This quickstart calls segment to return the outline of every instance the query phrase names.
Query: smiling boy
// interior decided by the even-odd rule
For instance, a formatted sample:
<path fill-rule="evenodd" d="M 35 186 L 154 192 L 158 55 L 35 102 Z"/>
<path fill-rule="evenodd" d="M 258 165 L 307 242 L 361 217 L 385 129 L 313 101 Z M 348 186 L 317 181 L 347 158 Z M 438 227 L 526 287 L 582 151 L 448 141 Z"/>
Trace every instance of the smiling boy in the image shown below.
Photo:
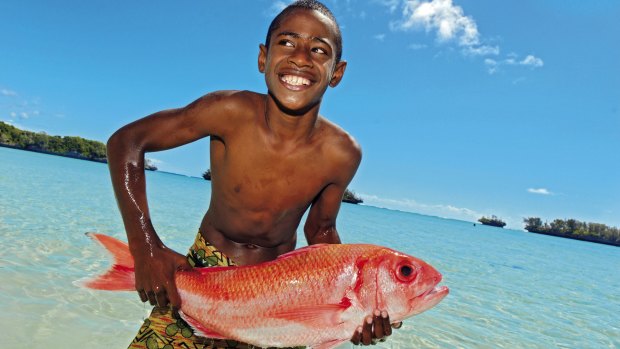
<path fill-rule="evenodd" d="M 130 346 L 134 348 L 204 348 L 248 347 L 244 344 L 227 341 L 207 340 L 194 336 L 182 321 L 175 319 L 168 307 L 178 308 L 181 303 L 172 277 L 178 269 L 216 265 L 248 265 L 272 260 L 294 249 L 297 241 L 296 230 L 304 213 L 309 209 L 304 231 L 308 244 L 327 243 L 341 243 L 335 224 L 344 192 L 361 162 L 361 148 L 349 134 L 320 115 L 319 108 L 326 88 L 338 86 L 345 72 L 346 62 L 341 60 L 342 44 L 340 30 L 331 12 L 323 5 L 315 1 L 298 1 L 285 9 L 273 20 L 264 45 L 259 47 L 258 68 L 265 76 L 268 93 L 262 94 L 246 91 L 221 91 L 208 94 L 183 108 L 158 112 L 119 129 L 108 141 L 108 161 L 113 185 L 136 266 L 136 287 L 142 301 L 157 305 Z M 212 189 L 210 205 L 202 221 L 196 241 L 187 257 L 168 249 L 159 238 L 151 223 L 145 191 L 144 153 L 172 148 L 209 136 Z M 352 336 L 352 342 L 368 344 L 392 333 L 387 313 L 378 310 Z"/>

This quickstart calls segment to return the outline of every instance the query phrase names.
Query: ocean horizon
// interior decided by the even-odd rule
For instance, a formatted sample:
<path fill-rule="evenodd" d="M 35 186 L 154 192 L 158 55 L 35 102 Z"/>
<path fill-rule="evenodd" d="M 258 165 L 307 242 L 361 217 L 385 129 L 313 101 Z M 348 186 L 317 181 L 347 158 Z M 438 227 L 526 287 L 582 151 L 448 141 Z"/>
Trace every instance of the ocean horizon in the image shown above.
<path fill-rule="evenodd" d="M 405 321 L 404 327 L 377 348 L 620 348 L 620 249 L 611 246 L 536 234 L 514 229 L 501 229 L 463 220 L 443 218 L 387 208 L 343 203 L 338 220 L 338 229 L 344 243 L 371 243 L 391 247 L 427 261 L 444 275 L 443 282 L 452 292 L 435 308 Z M 7 148 L 0 148 L 0 262 L 0 325 L 5 333 L 2 348 L 65 347 L 126 348 L 150 310 L 133 292 L 107 292 L 77 288 L 72 282 L 104 271 L 110 264 L 109 256 L 83 234 L 87 232 L 105 233 L 127 241 L 105 164 Z M 153 223 L 163 242 L 183 254 L 191 244 L 210 199 L 210 183 L 200 177 L 157 171 L 147 173 L 147 192 Z M 305 245 L 302 231 L 300 235 L 299 246 Z"/>

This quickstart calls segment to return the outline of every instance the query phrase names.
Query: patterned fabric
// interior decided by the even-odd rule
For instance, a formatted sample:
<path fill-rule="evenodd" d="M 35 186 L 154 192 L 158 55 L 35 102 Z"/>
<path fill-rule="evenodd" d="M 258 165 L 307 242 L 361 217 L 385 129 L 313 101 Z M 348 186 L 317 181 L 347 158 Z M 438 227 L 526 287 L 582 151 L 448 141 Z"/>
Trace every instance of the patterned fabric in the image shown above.
<path fill-rule="evenodd" d="M 128 348 L 133 349 L 175 349 L 179 348 L 188 349 L 252 349 L 259 348 L 252 345 L 230 340 L 213 339 L 195 336 L 187 323 L 181 319 L 176 319 L 169 307 L 155 306 L 150 316 L 146 319 Z M 194 267 L 229 266 L 236 265 L 233 261 L 204 239 L 200 231 L 187 256 L 189 263 Z"/>

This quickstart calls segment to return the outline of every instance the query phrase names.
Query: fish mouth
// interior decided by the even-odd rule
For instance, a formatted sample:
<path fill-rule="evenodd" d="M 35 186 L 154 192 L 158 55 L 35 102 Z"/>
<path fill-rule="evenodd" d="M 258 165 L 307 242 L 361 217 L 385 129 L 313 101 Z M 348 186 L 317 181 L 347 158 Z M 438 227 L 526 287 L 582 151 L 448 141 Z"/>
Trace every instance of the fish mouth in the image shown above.
<path fill-rule="evenodd" d="M 413 311 L 412 315 L 416 315 L 425 311 L 435 306 L 448 295 L 450 289 L 446 286 L 435 286 L 424 293 L 416 297 L 412 300 L 413 306 Z"/>
<path fill-rule="evenodd" d="M 425 299 L 429 298 L 440 297 L 445 297 L 449 292 L 449 288 L 446 286 L 436 286 L 421 296 L 425 298 Z"/>

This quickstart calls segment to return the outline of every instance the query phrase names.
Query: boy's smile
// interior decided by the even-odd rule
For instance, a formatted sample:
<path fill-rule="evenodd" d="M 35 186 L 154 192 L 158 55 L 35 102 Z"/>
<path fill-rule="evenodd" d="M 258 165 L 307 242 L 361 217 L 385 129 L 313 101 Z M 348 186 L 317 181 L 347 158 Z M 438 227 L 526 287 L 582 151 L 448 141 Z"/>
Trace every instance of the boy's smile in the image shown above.
<path fill-rule="evenodd" d="M 270 47 L 260 46 L 259 61 L 259 70 L 264 73 L 266 82 L 270 95 L 282 110 L 289 114 L 303 114 L 319 105 L 327 86 L 336 86 L 342 77 L 346 63 L 342 61 L 337 63 L 334 40 L 335 35 L 334 22 L 319 12 L 308 10 L 298 10 L 291 13 L 282 20 L 279 27 L 272 34 Z"/>

